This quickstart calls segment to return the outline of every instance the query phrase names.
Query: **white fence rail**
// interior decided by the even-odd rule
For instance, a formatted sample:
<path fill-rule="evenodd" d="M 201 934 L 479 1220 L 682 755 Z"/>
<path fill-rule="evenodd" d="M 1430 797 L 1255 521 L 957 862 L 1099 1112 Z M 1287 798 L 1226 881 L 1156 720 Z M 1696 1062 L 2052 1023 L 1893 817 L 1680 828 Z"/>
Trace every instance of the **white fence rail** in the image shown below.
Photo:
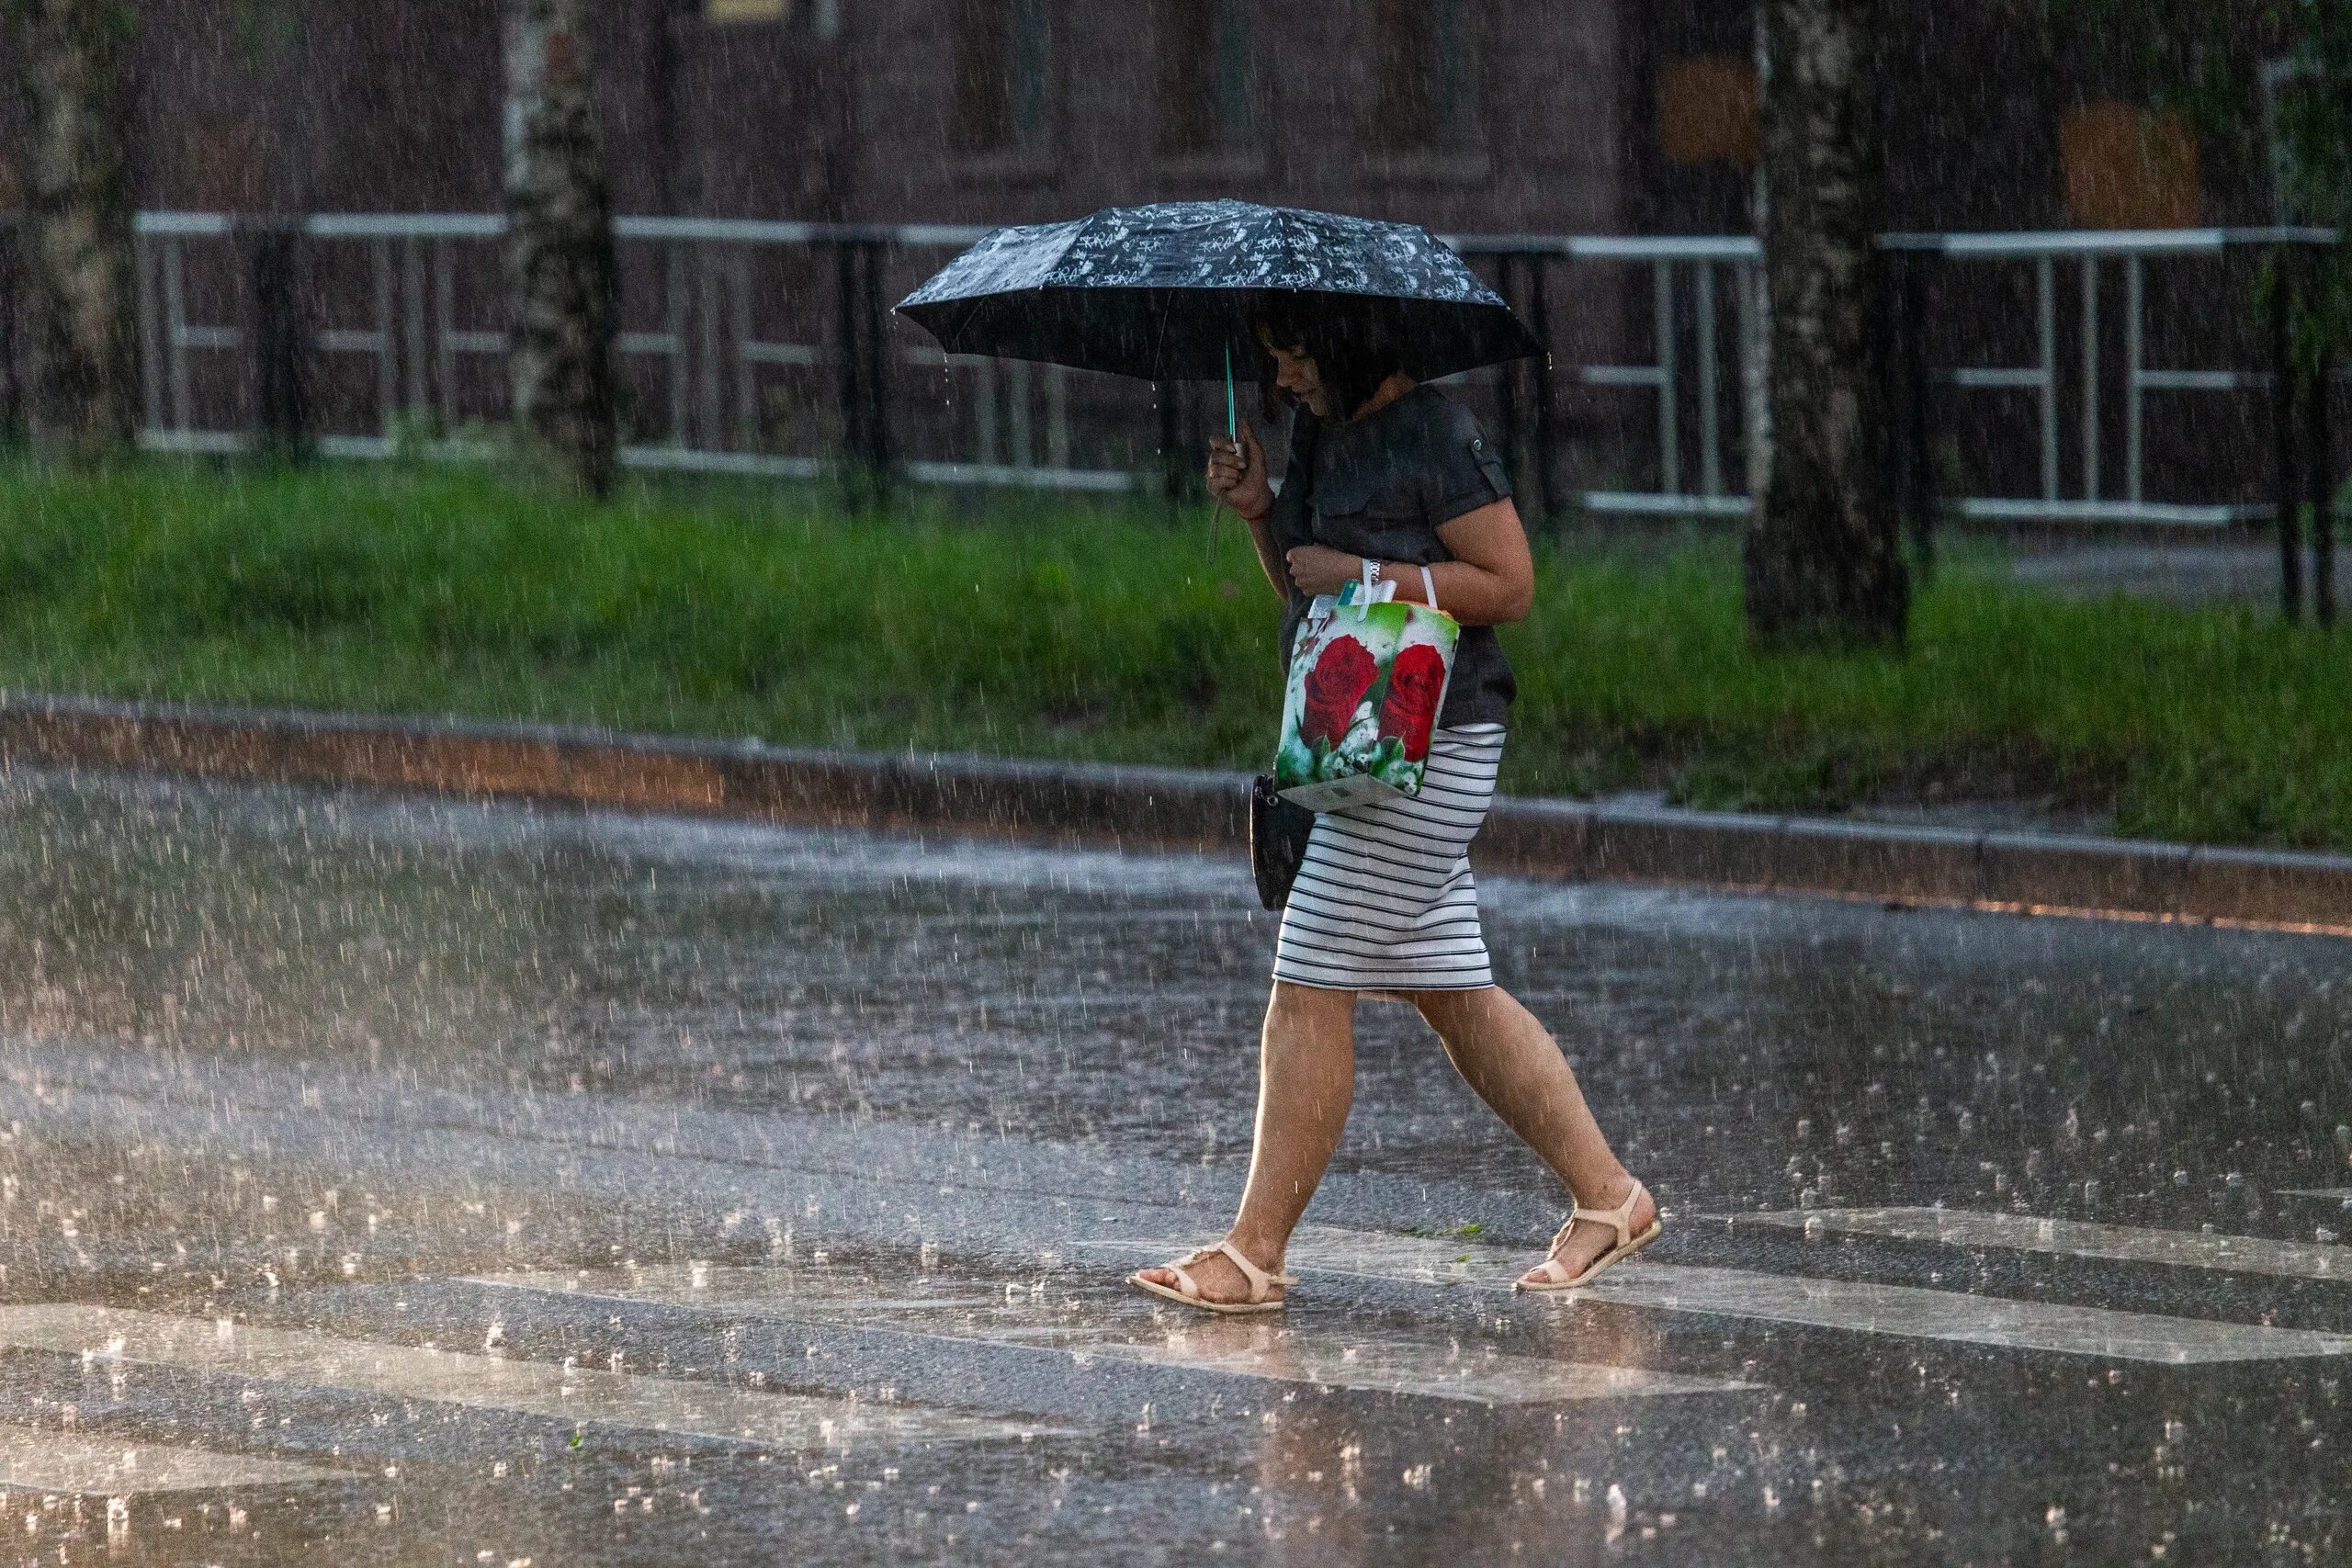
<path fill-rule="evenodd" d="M 889 330 L 884 258 L 942 259 L 985 231 L 944 226 L 870 227 L 706 219 L 622 217 L 614 225 L 625 281 L 619 355 L 640 389 L 624 461 L 635 467 L 808 478 L 862 461 L 927 481 L 1120 491 L 1150 483 L 1159 463 L 1132 443 L 1141 404 L 1090 416 L 1119 395 L 1101 381 L 1054 367 L 951 355 Z M 2153 318 L 2152 267 L 2218 268 L 2232 257 L 2284 255 L 2334 242 L 2328 230 L 2206 230 L 2157 231 L 1888 235 L 1883 242 L 1905 279 L 1887 326 L 1915 335 L 1916 434 L 1937 439 L 1954 428 L 1999 431 L 1996 465 L 2034 476 L 2027 488 L 1935 496 L 1937 510 L 1984 522 L 2213 527 L 2274 518 L 2280 488 L 2264 464 L 2215 453 L 2204 495 L 2162 494 L 2148 464 L 2151 407 L 2165 400 L 2278 398 L 2277 366 L 2166 358 L 2166 345 L 2260 347 L 2261 333 Z M 267 418 L 221 387 L 248 381 L 267 310 L 291 310 L 308 380 L 341 378 L 338 406 L 312 398 L 304 435 L 325 455 L 380 458 L 409 439 L 447 445 L 474 419 L 496 419 L 505 344 L 494 270 L 505 221 L 496 214 L 321 214 L 269 226 L 219 213 L 154 211 L 136 217 L 143 444 L 158 450 L 226 454 L 248 448 Z M 1752 237 L 1467 235 L 1450 242 L 1494 267 L 1542 333 L 1555 300 L 1578 328 L 1603 321 L 1600 342 L 1557 343 L 1548 366 L 1473 377 L 1505 399 L 1506 434 L 1527 455 L 1543 494 L 1596 514 L 1735 517 L 1746 513 L 1742 395 L 1758 308 L 1758 248 Z M 1918 268 L 1932 263 L 1944 293 L 1997 292 L 2001 269 L 2023 268 L 2032 306 L 2030 358 L 1927 365 L 1917 343 L 1953 335 L 1928 310 Z M 299 235 L 312 285 L 304 301 L 255 299 L 238 247 L 258 231 Z M 804 417 L 779 420 L 772 407 L 777 378 L 797 378 Z M 1574 439 L 1559 439 L 1554 410 L 1566 397 L 1586 415 Z M 1975 410 L 2024 397 L 2030 420 L 1980 418 Z M 2209 294 L 2226 316 L 2251 299 Z M 928 419 L 938 440 L 900 440 Z M 1125 453 L 1103 430 L 1128 427 Z M 1163 406 L 1160 445 L 1177 434 Z M 1534 419 L 1519 401 L 1532 382 Z"/>

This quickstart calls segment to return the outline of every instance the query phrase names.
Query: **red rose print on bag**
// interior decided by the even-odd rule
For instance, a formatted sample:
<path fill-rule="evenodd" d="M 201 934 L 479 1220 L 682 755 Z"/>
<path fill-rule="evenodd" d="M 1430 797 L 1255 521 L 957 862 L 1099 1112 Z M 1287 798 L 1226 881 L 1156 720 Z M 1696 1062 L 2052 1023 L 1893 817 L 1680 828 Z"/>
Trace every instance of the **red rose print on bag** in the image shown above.
<path fill-rule="evenodd" d="M 1377 675 L 1377 665 L 1371 652 L 1354 637 L 1335 637 L 1321 653 L 1304 683 L 1304 710 L 1298 728 L 1300 740 L 1310 748 L 1319 742 L 1335 748 L 1348 731 L 1356 710 Z"/>
<path fill-rule="evenodd" d="M 1426 759 L 1447 673 L 1445 660 L 1438 649 L 1427 644 L 1416 644 L 1401 649 L 1393 663 L 1387 694 L 1379 714 L 1378 733 L 1383 739 L 1396 738 L 1402 739 L 1406 760 L 1419 763 Z"/>

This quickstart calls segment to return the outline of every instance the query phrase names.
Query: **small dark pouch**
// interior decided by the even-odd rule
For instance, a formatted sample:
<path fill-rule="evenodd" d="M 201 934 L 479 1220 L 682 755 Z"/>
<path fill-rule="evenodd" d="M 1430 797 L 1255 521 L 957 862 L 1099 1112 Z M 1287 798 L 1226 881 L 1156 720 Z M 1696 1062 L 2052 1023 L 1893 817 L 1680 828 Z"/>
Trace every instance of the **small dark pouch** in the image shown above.
<path fill-rule="evenodd" d="M 1250 824 L 1251 865 L 1262 907 L 1271 912 L 1283 909 L 1306 852 L 1316 814 L 1312 810 L 1283 798 L 1277 792 L 1275 779 L 1270 774 L 1253 778 Z"/>

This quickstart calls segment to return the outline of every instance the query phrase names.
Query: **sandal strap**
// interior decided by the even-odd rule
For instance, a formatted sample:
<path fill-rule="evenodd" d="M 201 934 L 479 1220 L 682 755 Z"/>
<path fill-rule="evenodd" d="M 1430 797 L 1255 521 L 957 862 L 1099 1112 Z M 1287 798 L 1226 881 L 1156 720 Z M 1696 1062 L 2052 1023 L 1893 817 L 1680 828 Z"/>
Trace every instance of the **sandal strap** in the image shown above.
<path fill-rule="evenodd" d="M 1195 1250 L 1182 1258 L 1160 1266 L 1176 1279 L 1180 1292 L 1188 1299 L 1197 1301 L 1202 1299 L 1198 1285 L 1185 1270 L 1188 1267 L 1222 1255 L 1234 1264 L 1250 1286 L 1250 1304 L 1260 1304 L 1267 1299 L 1272 1287 L 1277 1284 L 1287 1286 L 1298 1283 L 1296 1277 L 1286 1274 L 1271 1275 L 1257 1267 L 1227 1239 Z"/>
<path fill-rule="evenodd" d="M 1168 1273 L 1174 1277 L 1181 1293 L 1189 1300 L 1196 1301 L 1202 1298 L 1197 1283 L 1186 1271 L 1187 1265 L 1200 1261 L 1207 1254 L 1205 1249 L 1194 1253 L 1179 1261 L 1172 1261 L 1162 1266 Z"/>
<path fill-rule="evenodd" d="M 1236 1266 L 1249 1282 L 1250 1289 L 1250 1303 L 1254 1305 L 1263 1303 L 1268 1297 L 1272 1287 L 1276 1284 L 1286 1286 L 1297 1283 L 1296 1278 L 1285 1274 L 1272 1275 L 1260 1269 L 1227 1238 L 1203 1251 L 1203 1256 L 1220 1252 Z"/>
<path fill-rule="evenodd" d="M 1568 1221 L 1555 1236 L 1553 1247 L 1555 1252 L 1578 1220 L 1585 1220 L 1610 1225 L 1616 1232 L 1616 1246 L 1623 1247 L 1630 1242 L 1632 1235 L 1632 1214 L 1646 1190 L 1636 1179 L 1625 1200 L 1615 1210 L 1596 1210 L 1579 1206 L 1573 1208 Z"/>

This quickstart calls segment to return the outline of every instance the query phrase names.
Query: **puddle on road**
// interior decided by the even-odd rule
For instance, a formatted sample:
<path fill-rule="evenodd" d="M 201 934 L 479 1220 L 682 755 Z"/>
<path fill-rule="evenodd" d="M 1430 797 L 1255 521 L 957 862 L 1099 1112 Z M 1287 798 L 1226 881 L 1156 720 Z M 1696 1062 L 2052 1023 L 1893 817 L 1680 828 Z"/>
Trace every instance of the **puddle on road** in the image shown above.
<path fill-rule="evenodd" d="M 1983 1247 L 2320 1280 L 2352 1280 L 2352 1248 L 2331 1243 L 2299 1243 L 2256 1237 L 2093 1224 L 2023 1214 L 1915 1207 L 1789 1210 L 1733 1216 L 1736 1222 L 1805 1231 L 1824 1230 L 1970 1247 Z"/>
<path fill-rule="evenodd" d="M 1069 1298 L 1053 1303 L 1016 1286 L 1000 1294 L 978 1294 L 968 1281 L 884 1282 L 824 1269 L 690 1265 L 481 1276 L 475 1282 L 509 1288 L 797 1321 L 820 1321 L 947 1342 L 1050 1349 L 1072 1356 L 1344 1389 L 1496 1405 L 1743 1392 L 1757 1385 L 1646 1368 L 1521 1356 L 1413 1337 L 1285 1324 L 1273 1315 L 1222 1319 L 1172 1308 L 1192 1320 L 1171 1327 L 1141 1299 Z"/>
<path fill-rule="evenodd" d="M 165 1492 L 199 1491 L 351 1479 L 341 1472 L 238 1454 L 115 1438 L 87 1438 L 62 1432 L 17 1427 L 0 1427 L 0 1487 L 87 1495 L 130 1496 Z"/>
<path fill-rule="evenodd" d="M 1588 1290 L 1566 1293 L 1565 1299 L 1995 1347 L 2177 1365 L 2352 1354 L 2352 1336 L 1874 1283 L 1664 1262 L 1643 1257 L 1614 1269 Z M 1382 1280 L 1503 1291 L 1523 1262 L 1524 1250 L 1399 1235 L 1303 1224 L 1292 1237 L 1289 1266 Z M 1109 1239 L 1084 1244 L 1103 1252 L 1158 1254 L 1166 1242 Z"/>
<path fill-rule="evenodd" d="M 301 1385 L 730 1441 L 746 1441 L 789 1450 L 837 1449 L 855 1444 L 1010 1439 L 1040 1434 L 1042 1427 L 913 1406 L 882 1407 L 844 1399 L 745 1391 L 716 1384 L 338 1337 L 324 1334 L 104 1307 L 47 1305 L 0 1308 L 0 1347 L 259 1378 Z"/>

